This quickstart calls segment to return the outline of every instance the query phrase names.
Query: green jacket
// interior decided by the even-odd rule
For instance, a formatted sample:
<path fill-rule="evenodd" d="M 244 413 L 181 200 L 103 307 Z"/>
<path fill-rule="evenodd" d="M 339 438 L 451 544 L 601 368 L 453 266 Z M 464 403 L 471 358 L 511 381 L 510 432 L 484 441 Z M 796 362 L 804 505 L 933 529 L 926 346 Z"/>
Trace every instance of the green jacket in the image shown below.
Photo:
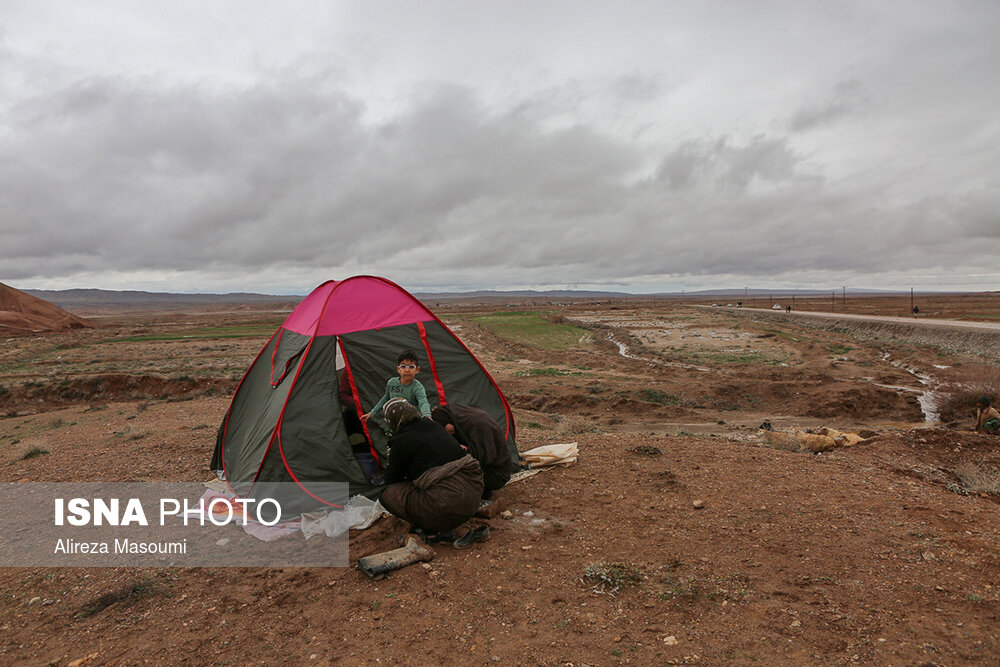
<path fill-rule="evenodd" d="M 431 411 L 425 389 L 419 380 L 414 379 L 409 385 L 403 385 L 398 377 L 388 379 L 384 395 L 380 400 L 370 411 L 371 416 L 381 416 L 382 407 L 391 399 L 400 397 L 405 399 L 419 410 L 423 417 L 430 417 Z"/>

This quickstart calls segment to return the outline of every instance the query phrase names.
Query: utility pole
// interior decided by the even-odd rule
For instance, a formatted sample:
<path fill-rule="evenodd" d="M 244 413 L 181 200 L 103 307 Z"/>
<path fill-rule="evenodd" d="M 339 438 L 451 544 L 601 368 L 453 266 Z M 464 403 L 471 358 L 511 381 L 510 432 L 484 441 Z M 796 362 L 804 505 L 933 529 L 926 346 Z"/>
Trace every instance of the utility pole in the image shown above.
<path fill-rule="evenodd" d="M 835 311 L 835 303 L 836 305 L 835 296 L 835 291 L 832 291 L 831 293 L 832 311 Z"/>
<path fill-rule="evenodd" d="M 912 313 L 914 305 L 914 298 L 913 287 L 911 287 L 910 311 Z"/>
<path fill-rule="evenodd" d="M 843 302 L 845 313 L 846 311 L 846 286 L 843 286 Z"/>

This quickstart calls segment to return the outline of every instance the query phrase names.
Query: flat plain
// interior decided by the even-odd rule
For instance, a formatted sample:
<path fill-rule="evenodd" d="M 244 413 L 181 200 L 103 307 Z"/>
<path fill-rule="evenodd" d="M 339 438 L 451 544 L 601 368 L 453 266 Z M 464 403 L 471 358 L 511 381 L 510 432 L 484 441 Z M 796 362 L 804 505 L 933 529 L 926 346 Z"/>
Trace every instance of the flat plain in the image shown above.
<path fill-rule="evenodd" d="M 806 309 L 908 317 L 910 300 L 904 297 L 797 300 L 792 315 L 770 308 L 786 301 L 758 299 L 746 309 L 674 300 L 428 302 L 489 369 L 515 410 L 519 448 L 577 441 L 579 461 L 510 485 L 497 495 L 511 518 L 490 518 L 491 538 L 463 552 L 440 546 L 429 567 L 411 566 L 373 582 L 355 568 L 194 569 L 9 568 L 0 571 L 0 663 L 29 665 L 174 664 L 506 664 L 579 665 L 642 664 L 988 664 L 1000 662 L 1000 439 L 971 433 L 973 407 L 954 398 L 996 389 L 997 333 L 955 334 L 920 327 L 924 317 L 998 321 L 1000 298 L 996 294 L 921 298 L 917 321 L 883 325 L 795 316 Z M 231 311 L 92 313 L 99 328 L 0 339 L 0 481 L 205 481 L 217 429 L 240 377 L 286 314 L 259 306 Z M 816 454 L 772 445 L 763 424 L 779 432 L 831 427 L 863 436 L 861 443 Z M 393 548 L 405 524 L 391 517 L 351 536 L 351 559 Z"/>

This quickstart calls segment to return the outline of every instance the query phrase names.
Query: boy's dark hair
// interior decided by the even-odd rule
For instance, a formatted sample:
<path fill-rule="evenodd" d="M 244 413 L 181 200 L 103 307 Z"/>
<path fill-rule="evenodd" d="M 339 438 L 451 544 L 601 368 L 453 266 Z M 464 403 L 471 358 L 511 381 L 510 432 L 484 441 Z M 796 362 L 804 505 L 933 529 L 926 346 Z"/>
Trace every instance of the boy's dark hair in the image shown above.
<path fill-rule="evenodd" d="M 979 405 L 986 406 L 991 406 L 991 399 L 988 395 L 983 395 L 979 397 L 977 402 Z"/>
<path fill-rule="evenodd" d="M 416 352 L 412 349 L 405 349 L 398 355 L 397 360 L 397 365 L 402 363 L 405 361 L 410 361 L 414 362 L 419 367 L 419 361 Z"/>

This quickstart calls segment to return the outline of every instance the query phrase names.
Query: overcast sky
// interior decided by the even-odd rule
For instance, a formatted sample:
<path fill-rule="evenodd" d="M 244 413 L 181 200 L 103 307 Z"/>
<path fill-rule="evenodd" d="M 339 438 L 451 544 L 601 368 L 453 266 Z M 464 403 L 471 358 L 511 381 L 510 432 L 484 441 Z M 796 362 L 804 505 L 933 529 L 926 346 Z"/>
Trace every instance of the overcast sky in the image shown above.
<path fill-rule="evenodd" d="M 323 281 L 363 273 L 385 276 L 414 291 L 569 287 L 640 292 L 729 287 L 1000 289 L 1000 1 L 893 1 L 471 2 L 41 1 L 0 0 L 0 281 L 16 287 L 304 293 Z"/>

